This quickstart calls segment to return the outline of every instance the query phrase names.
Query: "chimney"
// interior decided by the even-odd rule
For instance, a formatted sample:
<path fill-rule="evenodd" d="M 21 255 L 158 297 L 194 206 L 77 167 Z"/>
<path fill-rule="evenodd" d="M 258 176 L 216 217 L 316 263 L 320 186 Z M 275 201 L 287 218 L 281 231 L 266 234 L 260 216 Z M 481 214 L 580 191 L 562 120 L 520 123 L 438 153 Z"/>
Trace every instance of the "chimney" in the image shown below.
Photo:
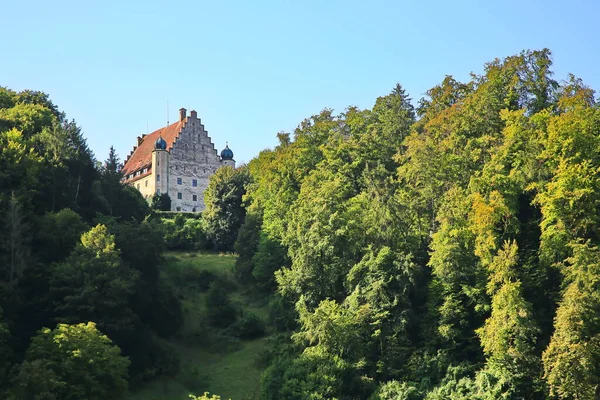
<path fill-rule="evenodd" d="M 193 119 L 197 119 L 197 112 L 194 110 L 192 110 L 191 113 L 191 118 Z"/>
<path fill-rule="evenodd" d="M 180 111 L 180 121 L 182 121 L 186 118 L 186 114 L 187 110 L 184 108 L 182 108 L 178 111 Z"/>

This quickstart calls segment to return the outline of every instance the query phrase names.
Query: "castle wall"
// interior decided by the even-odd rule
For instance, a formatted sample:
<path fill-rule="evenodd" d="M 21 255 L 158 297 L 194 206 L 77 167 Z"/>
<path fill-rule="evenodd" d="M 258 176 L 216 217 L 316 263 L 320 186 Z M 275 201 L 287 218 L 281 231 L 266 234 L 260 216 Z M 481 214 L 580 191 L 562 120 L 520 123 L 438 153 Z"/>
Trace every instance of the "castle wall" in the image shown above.
<path fill-rule="evenodd" d="M 173 211 L 202 211 L 204 207 L 204 191 L 208 185 L 210 177 L 222 164 L 216 150 L 199 118 L 192 112 L 191 116 L 187 117 L 186 122 L 179 135 L 174 143 L 170 153 L 168 191 L 171 201 L 171 207 Z M 181 199 L 177 198 L 180 192 Z M 197 186 L 193 185 L 195 179 Z M 182 180 L 178 184 L 178 178 Z"/>
<path fill-rule="evenodd" d="M 132 184 L 146 199 L 151 198 L 154 194 L 155 190 L 154 189 L 154 184 L 153 175 L 151 174 L 132 183 Z"/>

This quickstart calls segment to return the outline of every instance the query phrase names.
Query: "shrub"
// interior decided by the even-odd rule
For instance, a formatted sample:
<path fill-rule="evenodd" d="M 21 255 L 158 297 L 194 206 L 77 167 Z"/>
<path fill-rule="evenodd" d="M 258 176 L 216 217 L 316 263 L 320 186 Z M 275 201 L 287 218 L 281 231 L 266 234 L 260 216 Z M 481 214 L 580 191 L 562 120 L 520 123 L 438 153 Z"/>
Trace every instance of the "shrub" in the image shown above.
<path fill-rule="evenodd" d="M 93 321 L 86 324 L 71 325 L 59 324 L 55 330 L 44 328 L 33 339 L 20 369 L 15 390 L 16 398 L 29 399 L 62 399 L 66 400 L 89 399 L 120 399 L 126 394 L 128 386 L 127 375 L 129 360 L 120 354 L 120 349 L 107 337 L 97 330 Z"/>
<path fill-rule="evenodd" d="M 200 370 L 195 366 L 188 366 L 182 370 L 178 378 L 181 383 L 187 390 L 194 391 L 200 390 L 201 388 L 206 386 L 207 377 L 200 373 Z"/>
<path fill-rule="evenodd" d="M 294 307 L 294 305 L 287 301 L 282 297 L 276 294 L 273 299 L 269 303 L 269 311 L 268 320 L 269 324 L 274 326 L 280 332 L 294 330 L 297 326 L 297 313 Z"/>
<path fill-rule="evenodd" d="M 232 328 L 233 335 L 241 339 L 252 339 L 263 336 L 265 333 L 265 329 L 264 322 L 257 316 L 254 313 L 248 312 L 244 314 L 244 316 L 233 325 Z"/>
<path fill-rule="evenodd" d="M 404 382 L 393 381 L 389 381 L 389 382 L 382 384 L 379 388 L 377 392 L 372 398 L 374 400 L 419 400 L 423 399 L 422 393 L 412 384 Z"/>
<path fill-rule="evenodd" d="M 192 266 L 186 265 L 179 268 L 173 268 L 172 275 L 173 282 L 176 287 L 191 290 L 196 290 L 205 291 L 210 288 L 210 284 L 216 281 L 217 277 L 213 272 L 205 270 L 201 270 Z"/>
<path fill-rule="evenodd" d="M 222 328 L 226 328 L 236 321 L 237 315 L 235 308 L 232 305 L 226 289 L 217 281 L 211 283 L 207 295 L 206 302 L 208 319 L 210 324 L 216 327 Z"/>
<path fill-rule="evenodd" d="M 167 248 L 173 250 L 192 250 L 207 249 L 210 247 L 209 242 L 206 236 L 203 221 L 196 216 L 191 217 L 183 214 L 177 214 L 172 218 L 163 217 L 161 220 L 163 227 L 164 236 Z"/>

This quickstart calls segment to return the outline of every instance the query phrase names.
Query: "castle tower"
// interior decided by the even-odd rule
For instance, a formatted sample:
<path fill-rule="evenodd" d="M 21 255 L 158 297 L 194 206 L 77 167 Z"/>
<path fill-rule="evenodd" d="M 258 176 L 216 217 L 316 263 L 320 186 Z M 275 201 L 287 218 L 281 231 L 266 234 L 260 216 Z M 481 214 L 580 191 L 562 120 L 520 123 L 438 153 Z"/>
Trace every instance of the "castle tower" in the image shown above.
<path fill-rule="evenodd" d="M 222 165 L 226 166 L 230 166 L 234 168 L 235 168 L 235 160 L 233 159 L 234 155 L 231 149 L 230 150 L 227 143 L 226 146 L 224 150 L 222 150 L 221 155 L 221 159 Z"/>
<path fill-rule="evenodd" d="M 154 169 L 155 185 L 155 193 L 159 193 L 161 194 L 168 193 L 169 173 L 169 162 L 170 154 L 167 149 L 167 142 L 161 137 L 156 140 L 152 154 L 152 165 Z"/>

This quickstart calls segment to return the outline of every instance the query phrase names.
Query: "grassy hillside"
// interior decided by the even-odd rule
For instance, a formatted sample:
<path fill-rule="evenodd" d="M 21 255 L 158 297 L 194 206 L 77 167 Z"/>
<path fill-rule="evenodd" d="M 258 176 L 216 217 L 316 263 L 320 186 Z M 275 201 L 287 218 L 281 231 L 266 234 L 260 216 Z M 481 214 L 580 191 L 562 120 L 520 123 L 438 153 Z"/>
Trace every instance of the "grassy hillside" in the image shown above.
<path fill-rule="evenodd" d="M 233 337 L 225 330 L 210 327 L 207 319 L 206 294 L 210 280 L 218 280 L 227 288 L 229 296 L 239 313 L 252 312 L 264 320 L 267 313 L 265 306 L 251 301 L 235 283 L 231 272 L 236 256 L 227 255 L 179 252 L 167 254 L 161 272 L 163 279 L 175 287 L 178 295 L 182 301 L 185 317 L 185 324 L 180 333 L 169 343 L 181 359 L 181 372 L 176 376 L 155 381 L 132 393 L 131 400 L 186 400 L 189 393 L 199 394 L 207 391 L 219 395 L 224 399 L 240 400 L 256 398 L 262 368 L 258 366 L 256 361 L 265 348 L 267 337 L 250 340 L 240 340 Z"/>

